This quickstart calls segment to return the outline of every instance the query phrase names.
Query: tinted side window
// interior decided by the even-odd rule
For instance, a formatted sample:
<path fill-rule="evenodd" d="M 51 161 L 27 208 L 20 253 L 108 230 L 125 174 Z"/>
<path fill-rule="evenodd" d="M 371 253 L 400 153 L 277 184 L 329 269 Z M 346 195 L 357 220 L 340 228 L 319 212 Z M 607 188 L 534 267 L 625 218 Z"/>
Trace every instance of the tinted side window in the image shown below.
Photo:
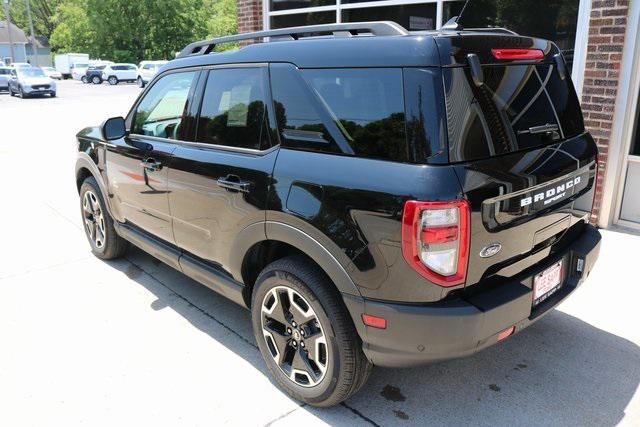
<path fill-rule="evenodd" d="M 267 117 L 266 102 L 267 84 L 266 86 L 267 74 L 265 67 L 256 68 L 216 69 L 210 71 L 204 92 L 198 124 L 196 141 L 204 143 L 250 149 L 263 149 L 268 147 Z"/>
<path fill-rule="evenodd" d="M 357 156 L 377 158 L 400 161 L 408 161 L 408 154 L 406 138 L 403 78 L 401 69 L 331 69 L 317 70 L 313 69 L 302 72 L 305 78 L 317 93 L 331 113 L 339 126 L 342 133 Z"/>
<path fill-rule="evenodd" d="M 448 157 L 445 146 L 446 138 L 445 109 L 443 100 L 442 75 L 439 68 L 420 69 L 407 67 L 404 71 L 404 77 L 407 131 L 407 137 L 413 160 L 422 161 L 428 159 L 434 163 L 444 163 L 448 161 Z"/>
<path fill-rule="evenodd" d="M 314 94 L 300 74 L 297 68 L 288 64 L 272 64 L 271 69 L 271 81 L 277 125 L 281 136 L 283 145 L 287 147 L 316 151 L 342 153 L 343 151 L 334 138 L 329 128 L 331 124 L 331 117 L 321 106 L 320 101 Z M 340 137 L 337 127 L 333 125 L 338 135 L 336 139 Z"/>
<path fill-rule="evenodd" d="M 156 82 L 146 94 L 138 106 L 134 119 L 133 132 L 135 134 L 172 139 L 184 139 L 182 124 L 186 109 L 190 90 L 196 75 L 196 72 L 186 72 L 166 75 Z"/>

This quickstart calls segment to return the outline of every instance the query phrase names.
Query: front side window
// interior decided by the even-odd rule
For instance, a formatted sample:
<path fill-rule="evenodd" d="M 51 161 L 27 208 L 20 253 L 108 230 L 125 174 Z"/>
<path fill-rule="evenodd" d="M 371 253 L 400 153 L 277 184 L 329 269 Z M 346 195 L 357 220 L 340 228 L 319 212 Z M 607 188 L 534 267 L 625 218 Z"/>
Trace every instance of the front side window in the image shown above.
<path fill-rule="evenodd" d="M 210 71 L 203 97 L 198 123 L 196 141 L 202 143 L 257 150 L 267 148 L 269 144 L 268 134 L 266 101 L 267 87 L 266 83 L 267 77 L 266 68 L 241 68 L 215 69 Z"/>
<path fill-rule="evenodd" d="M 197 72 L 184 72 L 166 75 L 157 81 L 146 94 L 138 106 L 134 117 L 133 132 L 135 134 L 171 139 L 184 139 L 185 128 L 182 126 L 190 90 Z"/>

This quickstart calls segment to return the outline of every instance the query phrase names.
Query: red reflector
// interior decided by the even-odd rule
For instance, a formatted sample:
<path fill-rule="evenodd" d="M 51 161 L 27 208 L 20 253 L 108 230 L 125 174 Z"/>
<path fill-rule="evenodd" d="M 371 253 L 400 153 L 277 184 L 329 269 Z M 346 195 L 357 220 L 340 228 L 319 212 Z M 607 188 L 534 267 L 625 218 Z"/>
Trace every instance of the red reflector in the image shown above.
<path fill-rule="evenodd" d="M 449 226 L 447 227 L 441 227 L 425 229 L 422 230 L 421 239 L 422 243 L 434 244 L 441 243 L 445 243 L 457 240 L 458 236 L 458 226 Z"/>
<path fill-rule="evenodd" d="M 386 319 L 379 317 L 366 314 L 362 314 L 362 319 L 364 324 L 368 326 L 380 329 L 386 329 Z"/>
<path fill-rule="evenodd" d="M 492 49 L 492 53 L 495 58 L 503 60 L 537 60 L 544 59 L 544 54 L 542 50 L 538 49 L 512 49 Z"/>
<path fill-rule="evenodd" d="M 515 331 L 515 326 L 512 326 L 502 331 L 498 334 L 498 341 L 500 341 L 512 335 Z"/>

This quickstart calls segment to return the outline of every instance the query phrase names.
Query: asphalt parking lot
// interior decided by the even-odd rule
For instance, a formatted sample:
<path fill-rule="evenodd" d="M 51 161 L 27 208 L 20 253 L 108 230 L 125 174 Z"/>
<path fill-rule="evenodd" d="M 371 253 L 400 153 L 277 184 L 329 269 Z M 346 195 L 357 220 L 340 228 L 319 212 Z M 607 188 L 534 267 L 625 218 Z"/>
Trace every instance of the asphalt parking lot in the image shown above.
<path fill-rule="evenodd" d="M 252 335 L 248 312 L 138 250 L 132 249 L 124 260 L 104 262 L 92 257 L 83 233 L 74 179 L 75 133 L 83 127 L 98 124 L 110 116 L 125 115 L 140 90 L 134 85 L 98 86 L 66 81 L 59 83 L 58 98 L 19 99 L 0 92 L 0 376 L 0 426 L 37 425 L 284 425 L 300 423 L 342 425 L 640 425 L 640 289 L 637 271 L 640 236 L 604 230 L 601 257 L 588 282 L 555 311 L 530 328 L 472 357 L 409 370 L 376 369 L 361 393 L 337 408 L 321 410 L 295 403 L 271 384 Z"/>

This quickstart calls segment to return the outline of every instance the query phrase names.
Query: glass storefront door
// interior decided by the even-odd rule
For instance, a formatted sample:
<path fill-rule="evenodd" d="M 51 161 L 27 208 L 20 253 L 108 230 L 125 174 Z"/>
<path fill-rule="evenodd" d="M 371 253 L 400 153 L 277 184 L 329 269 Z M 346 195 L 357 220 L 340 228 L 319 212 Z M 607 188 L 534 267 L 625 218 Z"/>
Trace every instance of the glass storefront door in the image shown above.
<path fill-rule="evenodd" d="M 636 106 L 636 115 L 633 133 L 628 156 L 626 160 L 627 168 L 624 183 L 624 188 L 619 219 L 640 225 L 640 192 L 638 189 L 640 185 L 640 106 Z M 640 92 L 636 99 L 636 105 L 640 97 Z"/>

